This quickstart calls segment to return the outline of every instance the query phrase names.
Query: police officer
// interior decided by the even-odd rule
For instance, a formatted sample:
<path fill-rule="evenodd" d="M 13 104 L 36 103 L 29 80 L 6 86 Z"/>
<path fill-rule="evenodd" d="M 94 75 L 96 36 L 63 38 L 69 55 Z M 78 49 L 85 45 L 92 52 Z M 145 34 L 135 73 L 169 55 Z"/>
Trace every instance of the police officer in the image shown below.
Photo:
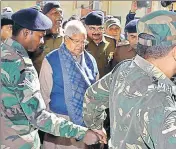
<path fill-rule="evenodd" d="M 39 74 L 41 67 L 42 62 L 44 58 L 48 53 L 57 48 L 60 46 L 63 40 L 63 32 L 61 26 L 63 19 L 63 12 L 61 8 L 60 4 L 58 1 L 54 1 L 52 2 L 46 2 L 42 10 L 43 14 L 50 18 L 53 24 L 52 28 L 46 32 L 46 34 L 44 38 L 44 45 L 41 45 L 39 49 L 34 53 L 30 54 L 33 56 L 31 56 L 34 66 Z"/>
<path fill-rule="evenodd" d="M 110 62 L 112 59 L 110 58 L 111 54 L 115 51 L 116 44 L 116 40 L 113 38 L 107 35 L 103 34 L 104 32 L 104 13 L 101 11 L 92 11 L 86 16 L 85 20 L 85 24 L 87 31 L 88 35 L 88 39 L 89 43 L 86 48 L 95 58 L 97 62 L 99 71 L 100 73 L 100 78 L 104 76 L 106 74 L 112 69 L 110 63 Z"/>
<path fill-rule="evenodd" d="M 117 42 L 117 47 L 115 52 L 114 54 L 113 65 L 114 65 L 122 61 L 122 60 L 129 59 L 133 58 L 136 54 L 136 47 L 138 40 L 137 30 L 136 28 L 138 20 L 139 19 L 135 19 L 131 21 L 125 26 L 125 30 L 127 34 L 127 40 L 124 40 L 118 43 Z"/>
<path fill-rule="evenodd" d="M 176 87 L 170 79 L 176 72 L 176 39 L 175 35 L 176 31 L 176 13 L 174 12 L 160 10 L 151 13 L 141 18 L 138 23 L 137 26 L 139 41 L 138 39 L 137 53 L 136 57 L 132 60 L 125 61 L 117 66 L 113 71 L 100 80 L 86 91 L 84 103 L 84 119 L 86 124 L 91 128 L 102 128 L 102 124 L 104 117 L 104 110 L 109 107 L 110 111 L 111 131 L 111 142 L 110 144 L 112 149 L 125 149 L 129 148 L 152 149 L 175 149 L 176 145 L 176 130 L 175 126 L 176 122 L 176 103 L 175 99 L 176 95 Z"/>
<path fill-rule="evenodd" d="M 24 149 L 40 149 L 40 141 L 38 135 L 38 129 L 57 136 L 67 137 L 68 138 L 72 137 L 78 140 L 82 140 L 89 145 L 98 141 L 98 132 L 94 133 L 94 132 L 87 129 L 87 128 L 75 125 L 71 122 L 66 120 L 63 118 L 58 118 L 55 114 L 47 112 L 45 104 L 40 92 L 40 86 L 36 70 L 35 70 L 31 61 L 28 56 L 27 51 L 34 51 L 38 48 L 39 44 L 43 44 L 43 37 L 48 29 L 52 28 L 52 23 L 49 18 L 38 11 L 29 7 L 28 9 L 23 9 L 17 12 L 12 15 L 12 20 L 14 21 L 13 32 L 13 37 L 7 40 L 1 47 L 1 104 L 0 102 L 1 108 L 1 135 L 0 140 L 2 148 Z"/>
<path fill-rule="evenodd" d="M 125 31 L 127 34 L 127 39 L 129 42 L 131 48 L 135 50 L 136 48 L 137 42 L 138 44 L 138 40 L 137 27 L 136 29 L 137 23 L 139 19 L 135 19 L 131 21 L 125 26 Z"/>

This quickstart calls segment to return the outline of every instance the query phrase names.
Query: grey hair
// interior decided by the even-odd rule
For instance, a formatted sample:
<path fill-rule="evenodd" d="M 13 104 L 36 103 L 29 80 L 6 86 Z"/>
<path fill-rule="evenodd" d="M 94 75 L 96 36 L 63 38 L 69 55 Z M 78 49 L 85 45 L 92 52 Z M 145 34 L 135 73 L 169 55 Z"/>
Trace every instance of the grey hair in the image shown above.
<path fill-rule="evenodd" d="M 168 46 L 169 45 L 162 45 L 150 46 L 152 47 L 148 46 L 142 45 L 138 43 L 137 46 L 136 53 L 142 57 L 145 58 L 152 58 L 156 59 L 166 56 L 176 45 L 176 44 Z M 141 37 L 147 39 L 151 39 L 151 41 L 154 37 L 152 35 L 142 34 Z"/>
<path fill-rule="evenodd" d="M 86 38 L 87 37 L 87 33 L 86 29 L 81 21 L 77 20 L 72 20 L 70 21 L 66 24 L 64 34 L 65 32 L 65 36 L 67 36 L 71 37 L 76 34 L 85 34 Z"/>

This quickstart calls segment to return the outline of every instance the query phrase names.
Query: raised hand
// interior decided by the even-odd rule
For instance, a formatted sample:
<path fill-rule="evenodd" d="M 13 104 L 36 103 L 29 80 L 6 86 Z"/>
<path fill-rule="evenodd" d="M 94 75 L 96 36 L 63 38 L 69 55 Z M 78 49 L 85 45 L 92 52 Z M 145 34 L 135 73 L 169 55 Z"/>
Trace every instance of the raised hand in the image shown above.
<path fill-rule="evenodd" d="M 135 13 L 138 8 L 137 5 L 137 1 L 132 1 L 131 8 L 131 12 Z"/>

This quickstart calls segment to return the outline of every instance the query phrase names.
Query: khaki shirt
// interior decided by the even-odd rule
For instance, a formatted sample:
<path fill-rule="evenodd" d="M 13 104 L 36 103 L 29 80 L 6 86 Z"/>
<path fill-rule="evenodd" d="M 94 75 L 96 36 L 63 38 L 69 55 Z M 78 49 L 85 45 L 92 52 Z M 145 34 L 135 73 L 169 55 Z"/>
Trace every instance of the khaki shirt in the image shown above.
<path fill-rule="evenodd" d="M 36 69 L 39 75 L 41 67 L 41 66 L 44 58 L 47 54 L 56 49 L 59 48 L 60 44 L 61 45 L 63 41 L 63 36 L 59 36 L 55 38 L 49 37 L 45 37 L 45 43 L 42 49 L 40 49 L 34 53 L 33 57 L 32 58 L 33 64 Z"/>
<path fill-rule="evenodd" d="M 100 77 L 102 77 L 112 70 L 112 67 L 110 61 L 108 61 L 108 58 L 110 54 L 110 52 L 115 52 L 116 43 L 115 39 L 109 36 L 105 35 L 103 35 L 103 37 L 102 42 L 97 45 L 94 42 L 94 41 L 89 38 L 88 39 L 89 43 L 86 47 L 86 49 L 89 53 L 93 55 L 97 62 L 98 67 L 100 75 Z"/>
<path fill-rule="evenodd" d="M 141 57 L 137 55 L 133 60 L 129 60 L 114 68 L 115 69 L 92 86 L 87 89 L 83 106 L 83 112 L 85 123 L 89 128 L 96 129 L 100 129 L 106 116 L 104 110 L 108 107 L 110 111 L 111 139 L 111 148 L 114 149 L 176 149 L 176 100 L 175 102 L 176 95 L 176 87 L 170 79 L 165 76 L 160 70 L 150 63 L 145 60 Z"/>
<path fill-rule="evenodd" d="M 40 140 L 38 134 L 38 129 L 56 136 L 71 138 L 71 137 L 81 139 L 83 138 L 88 128 L 86 128 L 76 125 L 69 121 L 61 117 L 58 117 L 54 114 L 46 111 L 46 106 L 40 92 L 40 86 L 37 74 L 32 62 L 23 46 L 17 42 L 9 38 L 1 47 L 1 101 L 0 105 L 1 115 L 1 131 L 0 129 L 1 136 L 0 140 L 1 148 L 16 149 L 40 149 Z"/>

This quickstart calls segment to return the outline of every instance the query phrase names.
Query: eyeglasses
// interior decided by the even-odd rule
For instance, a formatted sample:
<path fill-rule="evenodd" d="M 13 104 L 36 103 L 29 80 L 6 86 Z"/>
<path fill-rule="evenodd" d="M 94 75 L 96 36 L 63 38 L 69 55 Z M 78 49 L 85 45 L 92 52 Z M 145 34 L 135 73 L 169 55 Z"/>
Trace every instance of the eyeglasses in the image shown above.
<path fill-rule="evenodd" d="M 100 27 L 96 29 L 95 27 L 89 26 L 88 25 L 89 30 L 91 30 L 93 32 L 97 31 L 100 32 L 104 31 L 104 27 Z"/>
<path fill-rule="evenodd" d="M 72 37 L 66 36 L 76 45 L 81 45 L 79 44 L 83 45 L 87 45 L 89 42 L 87 40 L 81 41 L 70 38 Z"/>

